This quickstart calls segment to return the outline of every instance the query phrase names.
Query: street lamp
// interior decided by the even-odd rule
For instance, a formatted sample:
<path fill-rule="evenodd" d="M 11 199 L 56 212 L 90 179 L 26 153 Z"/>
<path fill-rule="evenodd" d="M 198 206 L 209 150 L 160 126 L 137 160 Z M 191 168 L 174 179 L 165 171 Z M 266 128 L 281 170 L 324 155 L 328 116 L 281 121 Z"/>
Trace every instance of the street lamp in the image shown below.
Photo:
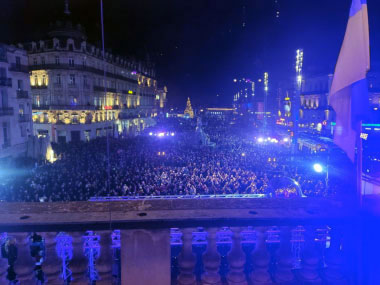
<path fill-rule="evenodd" d="M 323 171 L 324 170 L 322 165 L 318 163 L 315 163 L 313 166 L 314 171 L 318 173 L 322 173 Z"/>

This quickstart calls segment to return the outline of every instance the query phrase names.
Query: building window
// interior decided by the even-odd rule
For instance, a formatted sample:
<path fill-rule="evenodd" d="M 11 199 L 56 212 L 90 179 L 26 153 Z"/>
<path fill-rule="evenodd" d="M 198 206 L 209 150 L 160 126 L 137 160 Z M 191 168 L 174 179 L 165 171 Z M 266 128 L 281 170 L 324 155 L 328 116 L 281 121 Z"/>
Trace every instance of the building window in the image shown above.
<path fill-rule="evenodd" d="M 86 58 L 83 58 L 83 59 L 82 63 L 84 67 L 87 65 L 86 62 Z"/>
<path fill-rule="evenodd" d="M 59 84 L 60 86 L 61 82 L 61 76 L 62 75 L 58 74 L 56 76 L 56 84 Z"/>
<path fill-rule="evenodd" d="M 45 65 L 45 57 L 41 57 L 41 64 L 44 65 Z"/>
<path fill-rule="evenodd" d="M 55 59 L 55 63 L 56 65 L 60 65 L 60 60 L 59 56 L 56 56 Z"/>
<path fill-rule="evenodd" d="M 5 90 L 1 90 L 1 105 L 3 108 L 7 108 L 8 106 L 8 95 L 6 91 Z"/>
<path fill-rule="evenodd" d="M 16 67 L 18 67 L 18 69 L 21 65 L 21 60 L 19 56 L 16 56 L 15 60 L 16 58 Z"/>
<path fill-rule="evenodd" d="M 19 80 L 17 81 L 18 89 L 19 90 L 23 90 L 23 80 Z"/>
<path fill-rule="evenodd" d="M 37 58 L 33 58 L 33 65 L 37 65 Z"/>
<path fill-rule="evenodd" d="M 34 86 L 38 86 L 38 78 L 36 74 L 34 77 Z"/>
<path fill-rule="evenodd" d="M 74 66 L 74 59 L 70 57 L 69 60 L 69 66 Z"/>
<path fill-rule="evenodd" d="M 75 75 L 74 74 L 70 74 L 69 80 L 69 84 L 74 86 L 75 84 Z"/>
<path fill-rule="evenodd" d="M 19 114 L 22 115 L 24 114 L 25 110 L 24 109 L 24 105 L 23 104 L 19 104 Z"/>
<path fill-rule="evenodd" d="M 42 77 L 42 86 L 47 86 L 46 76 L 44 74 Z"/>
<path fill-rule="evenodd" d="M 34 102 L 36 106 L 40 106 L 40 96 L 38 95 L 33 98 L 35 98 L 35 102 Z"/>
<path fill-rule="evenodd" d="M 20 129 L 21 133 L 21 137 L 26 137 L 26 130 L 25 126 L 22 126 L 21 124 Z"/>
<path fill-rule="evenodd" d="M 83 83 L 84 87 L 87 87 L 88 85 L 87 78 L 88 77 L 84 75 L 83 78 Z"/>
<path fill-rule="evenodd" d="M 8 129 L 8 124 L 7 122 L 3 122 L 3 131 L 4 145 L 7 146 L 8 146 L 9 142 Z"/>

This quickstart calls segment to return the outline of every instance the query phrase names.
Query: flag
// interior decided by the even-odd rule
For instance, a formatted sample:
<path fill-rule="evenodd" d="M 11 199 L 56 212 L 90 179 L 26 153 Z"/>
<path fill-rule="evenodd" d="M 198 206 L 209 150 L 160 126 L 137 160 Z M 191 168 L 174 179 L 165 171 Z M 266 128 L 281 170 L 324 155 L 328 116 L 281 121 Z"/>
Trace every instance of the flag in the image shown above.
<path fill-rule="evenodd" d="M 370 63 L 369 32 L 367 2 L 366 0 L 353 0 L 348 23 L 343 43 L 337 63 L 331 88 L 330 95 L 330 104 L 336 112 L 336 129 L 334 133 L 334 142 L 346 152 L 351 161 L 355 161 L 356 126 L 367 112 L 369 104 L 368 87 L 366 76 L 370 68 Z"/>

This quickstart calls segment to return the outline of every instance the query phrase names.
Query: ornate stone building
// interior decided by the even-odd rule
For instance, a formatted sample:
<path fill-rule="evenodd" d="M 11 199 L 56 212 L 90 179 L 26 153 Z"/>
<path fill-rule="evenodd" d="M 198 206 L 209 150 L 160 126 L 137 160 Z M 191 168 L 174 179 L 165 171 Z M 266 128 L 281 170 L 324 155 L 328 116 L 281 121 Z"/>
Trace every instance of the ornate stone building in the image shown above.
<path fill-rule="evenodd" d="M 26 52 L 13 46 L 0 45 L 0 129 L 0 158 L 20 156 L 26 154 L 27 148 L 27 143 L 30 135 L 32 135 L 32 101 L 30 91 L 28 68 L 27 66 L 28 60 Z"/>
<path fill-rule="evenodd" d="M 105 52 L 105 61 L 103 61 L 102 50 L 87 42 L 86 34 L 81 26 L 73 26 L 68 19 L 62 22 L 57 22 L 48 34 L 47 39 L 28 43 L 22 46 L 28 51 L 29 60 L 30 80 L 33 98 L 33 111 L 34 133 L 40 136 L 49 135 L 52 142 L 62 142 L 88 140 L 104 135 L 108 131 L 115 135 L 135 133 L 155 123 L 153 118 L 157 115 L 155 100 L 157 93 L 157 84 L 153 64 L 139 62 Z"/>

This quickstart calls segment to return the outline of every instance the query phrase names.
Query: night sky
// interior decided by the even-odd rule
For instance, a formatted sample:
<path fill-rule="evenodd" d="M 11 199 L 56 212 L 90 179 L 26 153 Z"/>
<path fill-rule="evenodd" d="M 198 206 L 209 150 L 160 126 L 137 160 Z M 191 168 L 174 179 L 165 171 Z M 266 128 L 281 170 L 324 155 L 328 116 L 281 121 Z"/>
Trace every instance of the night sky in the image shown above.
<path fill-rule="evenodd" d="M 254 79 L 260 78 L 265 71 L 269 72 L 270 80 L 288 79 L 292 74 L 296 48 L 303 48 L 305 56 L 304 68 L 306 74 L 316 75 L 333 72 L 346 27 L 351 0 L 183 0 L 104 0 L 106 47 L 119 55 L 132 55 L 144 60 L 147 55 L 156 62 L 159 84 L 168 86 L 170 104 L 185 107 L 186 97 L 191 97 L 193 105 L 230 105 L 233 97 L 232 87 L 234 78 L 244 77 Z M 0 42 L 14 43 L 43 38 L 50 22 L 54 22 L 62 13 L 64 0 L 2 0 L 0 15 Z M 74 23 L 81 23 L 86 29 L 90 41 L 95 44 L 100 43 L 100 19 L 99 0 L 70 0 L 70 8 Z M 370 21 L 372 60 L 374 69 L 380 60 L 380 4 L 378 0 L 368 0 Z"/>

